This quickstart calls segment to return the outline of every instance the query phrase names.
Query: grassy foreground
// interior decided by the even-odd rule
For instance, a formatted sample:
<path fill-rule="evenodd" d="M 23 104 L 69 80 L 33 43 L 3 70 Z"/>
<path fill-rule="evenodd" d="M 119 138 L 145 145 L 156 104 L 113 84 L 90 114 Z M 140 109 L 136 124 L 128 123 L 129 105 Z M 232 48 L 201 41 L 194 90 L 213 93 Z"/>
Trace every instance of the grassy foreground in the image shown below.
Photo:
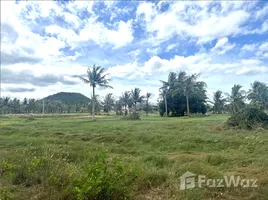
<path fill-rule="evenodd" d="M 191 200 L 210 199 L 226 199 L 243 200 L 250 199 L 263 200 L 268 199 L 268 131 L 260 129 L 252 131 L 238 130 L 217 130 L 216 126 L 222 123 L 229 116 L 219 115 L 205 117 L 193 118 L 163 118 L 156 116 L 142 117 L 142 121 L 124 121 L 116 117 L 103 117 L 92 123 L 85 117 L 64 118 L 56 117 L 37 118 L 33 120 L 26 120 L 22 118 L 2 118 L 0 126 L 0 199 L 83 199 L 87 193 L 88 199 L 122 199 L 126 198 L 135 199 L 187 199 Z M 205 187 L 184 190 L 180 190 L 180 176 L 187 171 L 200 175 L 204 175 L 208 178 L 221 178 L 225 175 L 233 175 L 251 179 L 258 179 L 256 188 L 230 187 L 215 188 Z M 91 191 L 86 191 L 88 186 L 94 186 Z M 109 198 L 106 194 L 113 194 Z M 97 195 L 98 190 L 101 195 Z"/>

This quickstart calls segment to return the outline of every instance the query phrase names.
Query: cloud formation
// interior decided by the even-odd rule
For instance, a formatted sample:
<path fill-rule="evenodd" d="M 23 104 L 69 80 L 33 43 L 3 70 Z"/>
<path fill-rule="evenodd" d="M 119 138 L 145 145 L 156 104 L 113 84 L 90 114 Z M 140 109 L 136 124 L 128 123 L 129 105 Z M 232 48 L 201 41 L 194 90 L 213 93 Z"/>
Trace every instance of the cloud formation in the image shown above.
<path fill-rule="evenodd" d="M 91 91 L 87 85 L 83 85 L 72 76 L 85 74 L 86 68 L 96 64 L 105 67 L 113 80 L 111 84 L 117 89 L 112 91 L 108 90 L 100 91 L 103 95 L 107 92 L 113 92 L 117 95 L 136 86 L 141 88 L 145 92 L 153 92 L 157 98 L 158 88 L 161 86 L 159 80 L 167 78 L 169 72 L 184 70 L 188 73 L 202 73 L 201 78 L 208 82 L 208 92 L 220 89 L 227 92 L 234 83 L 249 85 L 255 79 L 267 82 L 268 70 L 268 40 L 266 36 L 268 32 L 268 3 L 257 1 L 246 2 L 242 1 L 192 1 L 156 2 L 82 1 L 66 2 L 52 1 L 20 2 L 2 1 L 1 6 L 1 83 L 3 95 L 22 97 L 26 94 L 37 98 L 41 98 L 52 93 L 63 91 L 77 91 L 89 96 Z M 229 83 L 222 81 L 228 76 Z"/>

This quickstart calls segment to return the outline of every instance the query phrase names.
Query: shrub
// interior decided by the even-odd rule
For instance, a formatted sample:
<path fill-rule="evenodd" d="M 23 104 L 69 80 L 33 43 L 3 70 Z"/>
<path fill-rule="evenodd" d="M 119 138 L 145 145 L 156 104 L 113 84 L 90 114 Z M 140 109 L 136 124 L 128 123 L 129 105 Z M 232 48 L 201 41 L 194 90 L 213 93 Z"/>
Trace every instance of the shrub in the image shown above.
<path fill-rule="evenodd" d="M 139 113 L 135 112 L 131 113 L 130 112 L 127 116 L 123 116 L 122 119 L 125 120 L 141 120 L 140 115 Z"/>
<path fill-rule="evenodd" d="M 14 196 L 5 189 L 3 188 L 1 189 L 0 187 L 0 199 L 3 200 L 14 200 L 15 199 Z"/>
<path fill-rule="evenodd" d="M 119 162 L 117 158 L 108 159 L 107 151 L 100 151 L 91 159 L 86 160 L 82 168 L 81 173 L 74 181 L 74 185 L 75 195 L 74 199 L 82 200 L 93 199 L 129 199 L 132 195 L 134 188 L 134 181 L 137 176 L 137 171 L 130 166 L 126 166 Z"/>
<path fill-rule="evenodd" d="M 260 127 L 267 128 L 268 126 L 268 115 L 264 112 L 257 108 L 253 107 L 247 107 L 245 108 L 244 108 L 239 111 L 230 118 L 229 118 L 227 122 L 227 126 L 230 127 L 244 129 L 252 129 Z"/>
<path fill-rule="evenodd" d="M 5 160 L 4 159 L 1 163 L 0 168 L 0 177 L 5 174 L 11 175 L 14 170 L 15 166 L 14 165 L 10 163 Z"/>

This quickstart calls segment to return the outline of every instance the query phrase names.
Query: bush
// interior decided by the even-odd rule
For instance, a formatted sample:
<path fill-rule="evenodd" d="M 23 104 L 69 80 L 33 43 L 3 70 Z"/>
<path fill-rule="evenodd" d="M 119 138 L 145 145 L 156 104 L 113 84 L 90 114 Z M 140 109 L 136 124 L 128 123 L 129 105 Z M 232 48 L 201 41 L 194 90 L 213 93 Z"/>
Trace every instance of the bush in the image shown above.
<path fill-rule="evenodd" d="M 127 116 L 123 116 L 122 119 L 125 120 L 141 120 L 140 115 L 139 113 L 135 112 L 131 113 L 130 112 Z"/>
<path fill-rule="evenodd" d="M 266 128 L 268 127 L 268 116 L 266 113 L 259 109 L 254 107 L 248 107 L 244 108 L 239 111 L 230 118 L 228 119 L 227 124 L 228 127 L 243 129 L 254 129 L 259 127 Z"/>
<path fill-rule="evenodd" d="M 92 159 L 88 159 L 84 164 L 79 177 L 74 180 L 75 198 L 79 200 L 96 199 L 129 199 L 132 195 L 134 188 L 134 181 L 137 177 L 137 171 L 130 166 L 126 166 L 119 162 L 117 158 L 108 159 L 107 151 L 101 151 L 95 155 Z"/>

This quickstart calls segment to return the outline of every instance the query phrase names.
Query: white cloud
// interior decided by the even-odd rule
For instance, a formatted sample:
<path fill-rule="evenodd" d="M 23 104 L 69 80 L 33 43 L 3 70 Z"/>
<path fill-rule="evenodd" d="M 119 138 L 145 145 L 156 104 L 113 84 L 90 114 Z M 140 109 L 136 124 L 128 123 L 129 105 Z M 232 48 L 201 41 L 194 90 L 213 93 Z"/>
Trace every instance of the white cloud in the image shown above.
<path fill-rule="evenodd" d="M 218 48 L 224 46 L 227 42 L 228 44 L 228 38 L 224 37 L 224 38 L 218 40 L 214 48 Z"/>
<path fill-rule="evenodd" d="M 86 23 L 85 27 L 80 31 L 79 38 L 82 41 L 92 40 L 98 44 L 102 46 L 106 44 L 107 43 L 109 43 L 115 46 L 115 48 L 118 48 L 126 45 L 133 41 L 134 38 L 132 34 L 132 21 L 130 20 L 127 22 L 121 21 L 117 23 L 117 27 L 115 30 L 111 30 L 105 27 L 103 23 L 97 22 L 91 18 L 89 18 L 89 19 Z"/>
<path fill-rule="evenodd" d="M 224 38 L 219 39 L 216 44 L 214 48 L 210 50 L 213 52 L 215 52 L 220 55 L 224 54 L 229 51 L 233 49 L 233 48 L 237 45 L 228 43 L 228 38 L 224 37 Z"/>
<path fill-rule="evenodd" d="M 176 44 L 171 44 L 167 46 L 166 51 L 167 52 L 168 52 L 175 48 L 176 46 Z"/>
<path fill-rule="evenodd" d="M 262 18 L 266 16 L 268 16 L 268 6 L 267 5 L 265 6 L 260 10 L 256 12 L 255 16 L 257 19 Z"/>
<path fill-rule="evenodd" d="M 178 35 L 183 38 L 184 37 L 191 37 L 197 39 L 199 43 L 206 42 L 219 38 L 239 34 L 243 34 L 243 25 L 251 15 L 245 10 L 240 9 L 245 5 L 245 3 L 233 4 L 219 3 L 225 5 L 229 5 L 219 10 L 215 9 L 210 11 L 207 7 L 211 6 L 212 2 L 179 2 L 174 3 L 170 5 L 170 9 L 168 11 L 161 13 L 158 12 L 157 7 L 150 3 L 141 3 L 137 10 L 136 14 L 139 18 L 143 13 L 145 16 L 146 27 L 148 32 L 152 34 L 156 33 L 156 39 L 162 40 L 166 40 L 174 35 Z"/>
<path fill-rule="evenodd" d="M 242 46 L 244 47 L 240 48 L 242 49 L 240 50 L 252 52 L 256 50 L 256 44 L 246 44 Z"/>

